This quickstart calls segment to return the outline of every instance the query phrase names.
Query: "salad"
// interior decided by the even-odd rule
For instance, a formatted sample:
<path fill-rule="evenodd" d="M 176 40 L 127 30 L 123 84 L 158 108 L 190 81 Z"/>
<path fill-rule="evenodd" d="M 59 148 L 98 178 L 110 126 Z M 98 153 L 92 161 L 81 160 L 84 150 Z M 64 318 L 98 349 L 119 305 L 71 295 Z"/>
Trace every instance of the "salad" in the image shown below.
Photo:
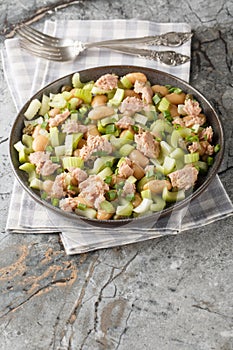
<path fill-rule="evenodd" d="M 24 114 L 25 118 L 22 139 L 13 145 L 18 152 L 20 165 L 19 169 L 27 173 L 29 186 L 39 192 L 42 199 L 63 210 L 92 219 L 103 220 L 112 220 L 133 218 L 160 211 L 172 203 L 182 200 L 191 193 L 200 173 L 206 173 L 214 160 L 214 154 L 219 151 L 220 146 L 213 143 L 213 129 L 208 123 L 200 105 L 194 96 L 187 94 L 178 87 L 169 85 L 152 85 L 145 74 L 140 72 L 132 72 L 120 77 L 114 74 L 105 74 L 95 81 L 81 82 L 79 73 L 73 74 L 70 86 L 63 86 L 59 93 L 42 96 L 41 100 L 33 99 Z"/>

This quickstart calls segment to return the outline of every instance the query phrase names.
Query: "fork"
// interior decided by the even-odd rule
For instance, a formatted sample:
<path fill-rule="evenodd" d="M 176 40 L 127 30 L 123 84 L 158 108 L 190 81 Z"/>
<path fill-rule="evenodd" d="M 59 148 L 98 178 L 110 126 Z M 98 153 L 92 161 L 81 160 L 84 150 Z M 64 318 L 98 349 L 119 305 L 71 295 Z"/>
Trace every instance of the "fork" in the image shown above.
<path fill-rule="evenodd" d="M 64 39 L 48 35 L 41 32 L 31 27 L 26 26 L 22 26 L 16 30 L 19 35 L 24 38 L 38 45 L 43 44 L 51 46 L 76 46 L 81 45 L 87 48 L 103 46 L 108 45 L 123 44 L 142 44 L 150 46 L 157 45 L 172 47 L 178 47 L 186 42 L 191 39 L 193 34 L 190 32 L 169 32 L 159 35 L 139 37 L 137 38 L 127 38 L 107 40 L 87 43 L 82 43 L 79 41 L 75 41 L 71 39 Z"/>
<path fill-rule="evenodd" d="M 142 43 L 148 45 L 154 45 L 155 43 L 159 43 L 179 46 L 183 43 L 191 38 L 192 33 L 178 33 L 172 32 L 159 36 L 153 36 L 137 38 L 117 39 L 91 43 L 83 43 L 79 41 L 75 41 L 68 39 L 62 39 L 49 36 L 29 27 L 24 26 L 17 30 L 18 33 L 22 39 L 20 39 L 20 46 L 24 49 L 37 56 L 47 59 L 61 62 L 73 60 L 82 52 L 88 48 L 93 47 L 101 47 L 127 54 L 135 55 L 138 57 L 157 61 L 172 66 L 180 65 L 190 60 L 190 57 L 181 54 L 174 51 L 158 51 L 132 47 L 133 46 L 128 47 L 123 45 L 117 45 L 117 43 Z"/>
<path fill-rule="evenodd" d="M 23 49 L 36 56 L 49 60 L 62 62 L 74 60 L 78 55 L 87 48 L 80 46 L 63 46 L 59 47 L 45 46 L 44 44 L 41 46 L 34 44 L 29 41 L 24 39 L 20 39 L 20 47 Z M 158 51 L 138 48 L 122 46 L 118 45 L 110 46 L 105 45 L 100 47 L 104 48 L 111 49 L 111 50 L 131 55 L 134 55 L 138 57 L 160 62 L 161 63 L 171 66 L 177 66 L 185 63 L 189 61 L 190 57 L 174 51 Z"/>

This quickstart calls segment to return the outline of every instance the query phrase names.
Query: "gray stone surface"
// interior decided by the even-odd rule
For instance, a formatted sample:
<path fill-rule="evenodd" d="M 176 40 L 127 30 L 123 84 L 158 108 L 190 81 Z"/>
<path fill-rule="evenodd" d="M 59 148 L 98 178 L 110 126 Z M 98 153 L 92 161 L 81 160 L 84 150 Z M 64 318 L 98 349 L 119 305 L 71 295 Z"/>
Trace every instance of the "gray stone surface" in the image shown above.
<path fill-rule="evenodd" d="M 65 253 L 57 235 L 8 235 L 4 232 L 13 180 L 8 157 L 8 137 L 15 111 L 1 67 L 0 72 L 0 126 L 0 225 L 1 229 L 0 242 L 0 350 L 7 350 L 74 350 L 133 349 L 138 350 L 233 350 L 233 294 L 232 217 L 179 235 L 133 245 L 69 257 Z M 188 22 L 193 27 L 191 83 L 203 93 L 215 107 L 224 124 L 226 139 L 225 157 L 220 173 L 220 177 L 231 199 L 233 199 L 232 177 L 233 159 L 232 137 L 233 105 L 232 63 L 233 59 L 233 1 L 185 1 L 181 0 L 153 1 L 102 1 L 48 1 L 7 0 L 0 3 L 0 22 L 1 46 L 5 37 L 14 35 L 12 31 L 20 23 L 35 22 L 36 28 L 41 28 L 44 20 L 49 18 L 74 19 L 134 18 L 159 21 Z"/>

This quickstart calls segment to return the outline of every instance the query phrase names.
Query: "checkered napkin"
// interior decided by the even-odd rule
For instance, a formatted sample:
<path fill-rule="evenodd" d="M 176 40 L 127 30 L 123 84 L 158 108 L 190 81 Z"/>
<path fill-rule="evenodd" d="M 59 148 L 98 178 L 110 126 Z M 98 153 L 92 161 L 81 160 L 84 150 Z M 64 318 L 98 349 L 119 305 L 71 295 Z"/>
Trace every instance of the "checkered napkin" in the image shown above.
<path fill-rule="evenodd" d="M 208 188 L 204 193 L 181 210 L 172 213 L 167 217 L 159 219 L 155 222 L 143 223 L 143 227 L 135 227 L 134 222 L 118 228 L 99 228 L 88 224 L 82 221 L 78 222 L 59 216 L 45 207 L 35 202 L 20 186 L 17 181 L 14 182 L 6 229 L 6 231 L 16 233 L 60 233 L 67 254 L 74 254 L 137 242 L 158 237 L 164 235 L 181 233 L 186 230 L 204 225 L 232 214 L 233 206 L 217 175 Z M 133 65 L 150 67 L 165 71 L 187 81 L 189 80 L 190 61 L 178 67 L 170 67 L 144 59 L 118 53 L 104 49 L 92 48 L 82 54 L 73 62 L 58 63 L 35 58 L 19 49 L 18 38 L 6 40 L 2 55 L 5 76 L 17 110 L 19 110 L 32 94 L 48 83 L 69 73 L 97 66 L 110 65 Z M 105 39 L 143 36 L 159 34 L 170 31 L 191 31 L 190 26 L 183 23 L 177 24 L 160 24 L 147 21 L 128 20 L 80 21 L 72 21 L 46 22 L 44 30 L 47 34 L 76 39 L 83 41 L 96 41 Z M 190 41 L 176 50 L 183 54 L 190 55 Z M 216 200 L 221 204 L 221 208 L 217 205 Z"/>

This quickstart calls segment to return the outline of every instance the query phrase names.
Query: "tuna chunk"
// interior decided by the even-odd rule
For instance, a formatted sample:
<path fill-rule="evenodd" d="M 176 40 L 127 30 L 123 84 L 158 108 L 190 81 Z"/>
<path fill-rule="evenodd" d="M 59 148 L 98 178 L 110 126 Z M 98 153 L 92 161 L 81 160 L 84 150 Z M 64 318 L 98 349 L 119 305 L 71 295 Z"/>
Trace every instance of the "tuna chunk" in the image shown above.
<path fill-rule="evenodd" d="M 120 194 L 124 197 L 126 197 L 128 195 L 134 194 L 136 192 L 136 188 L 135 184 L 131 183 L 127 181 L 126 181 L 124 185 L 122 190 L 122 194 Z"/>
<path fill-rule="evenodd" d="M 206 121 L 206 117 L 202 114 L 198 115 L 200 116 L 195 116 L 189 115 L 182 118 L 182 120 L 184 124 L 186 127 L 190 127 L 194 125 L 195 124 L 199 124 L 200 126 L 204 124 Z"/>
<path fill-rule="evenodd" d="M 197 169 L 195 167 L 188 165 L 187 165 L 182 169 L 178 170 L 169 174 L 168 175 L 168 176 L 170 179 L 173 187 L 186 190 L 194 186 L 195 183 L 197 179 L 198 173 Z"/>
<path fill-rule="evenodd" d="M 197 101 L 195 101 L 191 99 L 187 99 L 186 101 L 185 99 L 185 103 L 183 108 L 184 112 L 186 112 L 187 115 L 192 116 L 197 116 L 199 115 L 201 111 L 201 107 L 199 106 L 199 102 Z"/>
<path fill-rule="evenodd" d="M 44 176 L 48 176 L 54 173 L 56 169 L 57 170 L 60 166 L 61 165 L 53 163 L 51 160 L 47 160 L 47 161 L 41 164 L 41 166 L 37 166 L 36 170 L 40 175 Z"/>
<path fill-rule="evenodd" d="M 60 114 L 57 114 L 55 117 L 51 118 L 48 120 L 49 124 L 50 127 L 54 127 L 59 125 L 63 123 L 69 116 L 71 111 L 67 110 Z"/>
<path fill-rule="evenodd" d="M 212 141 L 213 134 L 213 130 L 211 126 L 208 127 L 202 130 L 199 134 L 199 136 L 198 134 L 200 140 L 204 140 L 210 142 Z"/>
<path fill-rule="evenodd" d="M 50 154 L 42 151 L 36 151 L 38 152 L 34 152 L 29 155 L 29 159 L 31 163 L 36 165 L 36 166 L 50 159 Z"/>
<path fill-rule="evenodd" d="M 136 80 L 134 87 L 134 91 L 137 93 L 143 94 L 142 95 L 142 100 L 146 102 L 147 104 L 151 104 L 152 102 L 153 91 L 151 87 L 145 83 L 140 81 Z"/>
<path fill-rule="evenodd" d="M 121 162 L 121 163 L 118 170 L 118 174 L 120 177 L 127 178 L 132 175 L 133 175 L 134 171 L 134 169 L 132 167 L 132 163 L 130 159 L 129 158 L 125 158 L 125 160 Z"/>
<path fill-rule="evenodd" d="M 102 76 L 96 81 L 95 86 L 96 86 L 101 89 L 105 91 L 108 91 L 118 87 L 118 77 L 116 75 L 112 74 L 106 74 Z"/>
<path fill-rule="evenodd" d="M 71 173 L 71 177 L 72 177 L 71 181 L 73 185 L 77 185 L 82 182 L 86 180 L 88 176 L 86 172 L 86 171 L 83 170 L 79 168 L 74 168 L 72 169 L 68 169 Z"/>
<path fill-rule="evenodd" d="M 65 196 L 66 194 L 66 186 L 65 179 L 66 175 L 64 172 L 63 174 L 57 175 L 53 184 L 51 193 L 51 197 L 57 198 L 61 198 Z"/>
<path fill-rule="evenodd" d="M 43 176 L 47 176 L 53 174 L 55 170 L 59 168 L 61 166 L 58 164 L 56 164 L 51 161 L 49 157 L 50 157 L 50 154 L 42 151 L 36 151 L 38 152 L 34 152 L 29 155 L 29 159 L 32 164 L 36 165 L 36 171 L 37 173 L 42 175 Z"/>
<path fill-rule="evenodd" d="M 129 116 L 123 116 L 117 123 L 116 121 L 116 126 L 117 126 L 122 129 L 128 129 L 130 126 L 134 125 L 135 122 L 134 119 L 133 119 Z"/>
<path fill-rule="evenodd" d="M 135 141 L 137 145 L 137 149 L 143 153 L 146 156 L 150 158 L 156 158 L 159 156 L 160 150 L 160 146 L 159 142 L 155 140 L 153 136 L 149 131 L 145 131 L 135 135 Z"/>
<path fill-rule="evenodd" d="M 68 134 L 75 133 L 86 133 L 88 129 L 87 126 L 79 124 L 78 122 L 71 120 L 62 125 L 62 131 Z"/>
<path fill-rule="evenodd" d="M 144 104 L 142 100 L 136 97 L 132 97 L 128 96 L 122 102 L 119 108 L 120 112 L 127 115 L 132 115 L 139 111 L 143 110 L 144 106 Z"/>
<path fill-rule="evenodd" d="M 63 210 L 67 212 L 71 212 L 76 209 L 76 208 L 78 204 L 75 198 L 69 197 L 67 198 L 61 199 L 59 203 L 59 207 Z"/>
<path fill-rule="evenodd" d="M 83 146 L 81 150 L 80 151 L 80 157 L 86 161 L 87 160 L 91 158 L 93 153 L 98 152 L 104 152 L 108 154 L 110 154 L 113 150 L 111 143 L 104 137 L 103 136 L 95 135 L 97 136 L 89 135 L 88 134 L 87 143 L 87 144 Z"/>
<path fill-rule="evenodd" d="M 96 209 L 100 209 L 100 204 L 105 198 L 104 196 L 105 192 L 109 190 L 109 186 L 97 175 L 90 175 L 85 181 L 81 182 L 79 186 L 80 192 L 80 196 L 85 198 L 86 200 L 92 204 L 92 206 L 96 208 Z"/>

